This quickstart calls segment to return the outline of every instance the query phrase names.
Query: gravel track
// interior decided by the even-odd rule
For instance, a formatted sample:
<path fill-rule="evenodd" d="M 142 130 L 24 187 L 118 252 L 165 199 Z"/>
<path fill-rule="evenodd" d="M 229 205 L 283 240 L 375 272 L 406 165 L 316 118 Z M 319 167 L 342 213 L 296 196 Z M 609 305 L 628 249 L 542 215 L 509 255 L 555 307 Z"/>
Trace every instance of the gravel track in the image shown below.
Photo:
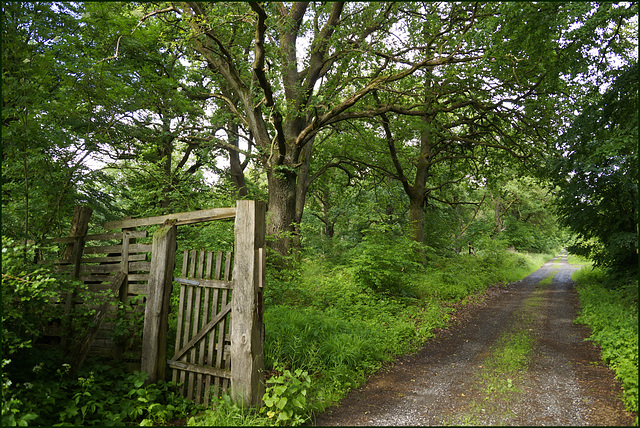
<path fill-rule="evenodd" d="M 595 345 L 584 341 L 590 329 L 573 323 L 578 307 L 578 298 L 570 277 L 577 268 L 567 263 L 565 255 L 561 255 L 521 281 L 511 284 L 505 288 L 492 287 L 480 303 L 463 307 L 455 313 L 456 322 L 447 330 L 442 331 L 417 353 L 399 358 L 395 363 L 370 378 L 362 388 L 351 392 L 338 406 L 331 408 L 316 418 L 315 426 L 488 425 L 566 426 L 603 425 L 627 426 L 634 423 L 637 415 L 626 411 L 620 398 L 622 390 L 612 371 L 600 362 L 600 353 Z M 505 395 L 487 393 L 479 375 L 485 368 L 485 362 L 498 338 L 512 329 L 523 328 L 517 321 L 533 297 L 538 299 L 527 329 L 535 339 L 534 347 L 526 370 L 516 380 L 515 392 Z M 540 281 L 556 271 L 550 284 L 541 286 Z"/>

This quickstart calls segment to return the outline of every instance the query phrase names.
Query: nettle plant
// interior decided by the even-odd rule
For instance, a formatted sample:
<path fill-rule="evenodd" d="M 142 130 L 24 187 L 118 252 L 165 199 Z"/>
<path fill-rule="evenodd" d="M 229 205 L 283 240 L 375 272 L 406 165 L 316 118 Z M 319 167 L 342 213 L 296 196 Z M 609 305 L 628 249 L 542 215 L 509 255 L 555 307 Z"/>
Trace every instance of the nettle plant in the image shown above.
<path fill-rule="evenodd" d="M 303 424 L 308 418 L 305 416 L 306 400 L 307 393 L 311 385 L 311 378 L 307 372 L 297 368 L 294 373 L 287 369 L 278 366 L 274 369 L 281 374 L 273 376 L 267 381 L 267 386 L 266 391 L 263 397 L 264 406 L 261 410 L 266 413 L 267 417 L 275 422 L 276 425 L 285 425 L 298 426 Z"/>

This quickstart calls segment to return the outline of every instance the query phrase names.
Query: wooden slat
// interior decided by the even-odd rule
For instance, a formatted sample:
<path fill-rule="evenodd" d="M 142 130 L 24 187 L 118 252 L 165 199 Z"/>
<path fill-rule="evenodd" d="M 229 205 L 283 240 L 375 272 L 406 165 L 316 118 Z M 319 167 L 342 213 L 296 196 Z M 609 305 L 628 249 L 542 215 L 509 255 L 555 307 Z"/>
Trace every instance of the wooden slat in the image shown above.
<path fill-rule="evenodd" d="M 212 320 L 202 327 L 199 332 L 188 341 L 174 356 L 173 360 L 178 360 L 195 344 L 214 327 L 219 323 L 221 319 L 229 313 L 231 309 L 231 304 L 229 303 L 222 307 L 222 309 Z M 227 290 L 224 290 L 223 293 L 227 292 Z"/>
<path fill-rule="evenodd" d="M 202 306 L 202 287 L 198 287 L 196 294 L 196 312 L 195 317 L 198 321 L 198 325 L 204 324 L 203 320 L 207 321 L 207 302 L 204 303 L 203 313 L 200 315 L 200 309 Z M 195 363 L 197 358 L 198 362 L 200 365 L 204 364 L 204 350 L 205 340 L 200 341 L 200 348 L 196 356 L 196 348 L 194 347 L 192 351 L 191 361 Z M 196 404 L 202 404 L 202 373 L 198 373 L 196 376 Z M 198 278 L 203 278 L 205 259 L 204 249 L 201 249 L 198 261 Z"/>
<path fill-rule="evenodd" d="M 81 260 L 82 263 L 120 263 L 122 260 L 122 256 L 111 256 L 109 257 L 83 257 Z M 146 261 L 147 257 L 147 254 L 129 254 L 128 259 L 130 261 Z"/>
<path fill-rule="evenodd" d="M 118 229 L 151 225 L 162 224 L 169 220 L 177 220 L 175 225 L 182 225 L 235 217 L 236 213 L 236 207 L 231 208 L 218 208 L 203 210 L 170 214 L 161 216 L 134 219 L 130 219 L 118 221 L 108 222 L 104 224 L 104 229 Z"/>
<path fill-rule="evenodd" d="M 208 352 L 208 358 L 210 362 L 209 365 L 215 365 L 215 367 L 220 368 L 220 364 L 218 362 L 221 358 L 220 350 L 218 348 L 218 353 L 215 353 L 215 359 L 214 356 L 214 352 L 216 345 L 216 329 L 212 329 L 210 335 L 210 340 Z M 220 280 L 222 273 L 222 259 L 223 255 L 221 251 L 218 251 L 216 257 L 216 266 L 214 276 L 214 280 Z M 217 315 L 218 311 L 220 293 L 216 288 L 214 291 L 212 316 Z M 220 393 L 220 378 L 214 378 L 214 396 L 219 397 Z"/>
<path fill-rule="evenodd" d="M 213 296 L 210 296 L 211 292 L 211 288 L 205 288 L 205 303 L 207 310 L 211 308 L 211 316 L 214 316 L 217 311 L 217 306 L 218 290 L 213 290 Z M 209 366 L 213 366 L 213 347 L 215 340 L 215 331 L 213 328 L 209 333 L 206 361 Z M 204 276 L 209 279 L 212 277 L 213 261 L 214 257 L 213 252 L 207 252 L 207 263 Z M 208 406 L 210 401 L 211 376 L 207 376 L 205 379 L 204 402 L 204 406 Z M 208 312 L 204 319 L 208 321 L 209 316 Z M 204 351 L 201 347 L 201 355 L 205 355 Z"/>
<path fill-rule="evenodd" d="M 145 284 L 131 284 L 131 282 L 128 286 L 129 289 L 128 292 L 129 295 L 134 295 L 147 294 L 148 292 L 148 284 L 144 283 Z"/>
<path fill-rule="evenodd" d="M 74 357 L 71 365 L 72 367 L 72 373 L 75 374 L 83 363 L 92 343 L 94 341 L 107 312 L 107 309 L 111 306 L 111 301 L 108 300 L 100 306 L 93 319 L 93 323 L 79 342 L 73 353 Z M 124 282 L 126 275 L 122 272 L 118 272 L 114 277 L 109 287 L 113 298 L 113 294 L 117 295 L 118 290 Z"/>
<path fill-rule="evenodd" d="M 107 240 L 116 239 L 122 239 L 122 232 L 116 232 L 118 233 L 95 234 L 85 236 L 85 241 Z M 79 236 L 70 236 L 68 237 L 52 238 L 43 240 L 42 243 L 71 243 L 75 241 Z M 148 231 L 127 231 L 131 238 L 144 238 L 148 236 Z"/>
<path fill-rule="evenodd" d="M 87 235 L 85 239 L 88 241 L 91 240 L 91 241 L 117 239 L 122 239 L 122 234 L 127 234 L 131 238 L 144 238 L 148 237 L 148 231 L 128 231 L 124 232 L 114 233 L 99 234 Z"/>
<path fill-rule="evenodd" d="M 79 273 L 107 273 L 116 272 L 121 270 L 119 262 L 118 264 L 87 265 L 83 264 L 80 267 Z M 150 271 L 151 263 L 149 262 L 130 262 L 129 265 L 129 271 Z"/>
<path fill-rule="evenodd" d="M 194 287 L 193 314 L 191 337 L 193 337 L 197 334 L 200 321 L 200 311 L 202 287 Z M 188 393 L 187 398 L 193 400 L 195 376 L 195 372 L 188 372 Z M 187 360 L 190 363 L 195 363 L 196 355 L 196 347 L 192 345 Z M 194 259 L 197 263 L 193 265 L 199 271 L 200 269 L 201 261 L 196 258 L 194 253 Z M 198 273 L 194 270 L 192 270 L 191 274 L 194 278 Z"/>
<path fill-rule="evenodd" d="M 218 369 L 212 367 L 193 364 L 181 361 L 170 360 L 166 361 L 168 366 L 176 369 L 181 370 L 189 371 L 213 376 L 221 378 L 230 378 L 230 372 L 226 370 Z"/>
<path fill-rule="evenodd" d="M 108 246 L 103 246 L 85 247 L 84 254 L 94 254 L 121 253 L 121 245 L 106 245 Z M 134 253 L 152 252 L 152 244 L 130 244 L 129 249 L 129 254 Z"/>
<path fill-rule="evenodd" d="M 233 282 L 231 281 L 214 280 L 208 279 L 193 279 L 177 277 L 174 277 L 173 280 L 178 283 L 182 284 L 191 285 L 207 288 L 232 289 L 233 287 Z"/>
<path fill-rule="evenodd" d="M 130 262 L 129 265 L 129 271 L 150 271 L 151 266 L 151 262 L 145 262 Z"/>
<path fill-rule="evenodd" d="M 191 340 L 191 325 L 193 297 L 193 287 L 189 286 L 187 290 L 186 309 L 183 338 L 183 348 L 190 348 L 185 345 Z M 192 250 L 189 255 L 190 260 L 189 267 L 189 276 L 193 277 L 195 273 L 195 257 L 196 251 Z M 185 381 L 186 377 L 186 373 L 182 372 L 181 375 L 180 383 L 182 383 L 184 388 L 188 386 Z M 173 359 L 176 360 L 180 360 L 184 353 L 177 352 Z M 187 361 L 186 355 L 183 361 Z M 189 394 L 189 390 L 187 390 L 187 398 Z"/>
<path fill-rule="evenodd" d="M 116 272 L 120 271 L 120 264 L 106 264 L 104 265 L 80 265 L 80 273 L 105 273 Z"/>
<path fill-rule="evenodd" d="M 180 290 L 177 325 L 177 331 L 175 347 L 174 354 L 178 352 L 180 348 L 182 336 L 182 329 L 184 313 L 185 295 L 185 290 L 186 286 L 182 284 Z M 185 277 L 187 275 L 188 257 L 188 250 L 184 250 L 183 255 L 183 262 L 181 274 Z M 172 375 L 172 381 L 177 383 L 177 371 L 174 371 Z"/>

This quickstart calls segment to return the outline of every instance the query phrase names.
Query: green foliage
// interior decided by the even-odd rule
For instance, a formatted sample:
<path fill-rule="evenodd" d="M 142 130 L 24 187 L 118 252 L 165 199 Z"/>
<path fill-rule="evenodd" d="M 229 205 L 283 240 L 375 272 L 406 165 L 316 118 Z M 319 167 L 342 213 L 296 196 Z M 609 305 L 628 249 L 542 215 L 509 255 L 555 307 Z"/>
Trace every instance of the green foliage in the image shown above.
<path fill-rule="evenodd" d="M 361 243 L 352 250 L 353 254 L 352 262 L 354 266 L 355 280 L 358 284 L 369 287 L 377 291 L 397 291 L 401 289 L 408 283 L 411 273 L 415 272 L 419 265 L 417 263 L 420 245 L 410 239 L 402 232 L 387 224 L 376 224 L 363 231 L 364 236 Z"/>
<path fill-rule="evenodd" d="M 211 408 L 194 416 L 190 417 L 187 421 L 187 426 L 268 426 L 273 423 L 269 418 L 263 415 L 253 408 L 244 408 L 233 402 L 228 394 L 222 397 L 212 400 Z"/>
<path fill-rule="evenodd" d="M 306 412 L 306 399 L 307 393 L 311 385 L 311 379 L 308 373 L 299 368 L 292 374 L 290 370 L 275 366 L 274 370 L 279 373 L 269 378 L 266 382 L 267 387 L 263 399 L 264 406 L 261 410 L 266 413 L 267 417 L 275 422 L 276 425 L 285 425 L 298 426 L 304 423 L 308 418 L 305 414 Z"/>
<path fill-rule="evenodd" d="M 57 278 L 44 266 L 31 263 L 35 256 L 35 247 L 31 245 L 21 245 L 9 238 L 2 237 L 2 354 L 6 359 L 22 348 L 30 348 L 35 341 L 42 333 L 42 328 L 50 322 L 58 318 L 60 314 L 60 309 L 51 303 L 59 300 L 62 293 L 69 290 L 74 286 L 74 282 Z"/>
<path fill-rule="evenodd" d="M 638 191 L 637 187 L 638 165 L 637 142 L 638 138 L 637 93 L 638 66 L 636 62 L 627 66 L 605 93 L 592 101 L 573 122 L 571 129 L 559 138 L 559 144 L 564 153 L 549 161 L 547 166 L 548 174 L 558 187 L 557 194 L 558 198 L 557 209 L 562 222 L 578 235 L 578 241 L 568 248 L 570 252 L 592 259 L 596 265 L 627 269 L 637 269 L 638 258 L 636 253 L 637 239 Z"/>
<path fill-rule="evenodd" d="M 95 363 L 81 370 L 77 379 L 68 377 L 69 365 L 64 363 L 61 367 L 43 357 L 47 355 L 40 352 L 37 356 L 41 362 L 33 366 L 26 372 L 20 367 L 11 368 L 14 364 L 7 360 L 3 360 L 3 366 L 9 366 L 3 373 L 3 401 L 2 422 L 3 426 L 25 425 L 100 426 L 129 425 L 133 423 L 141 425 L 162 425 L 176 418 L 186 418 L 200 408 L 180 395 L 175 384 L 162 381 L 144 387 L 146 374 L 140 372 L 126 373 L 121 369 Z M 20 379 L 20 382 L 11 382 L 11 378 Z"/>
<path fill-rule="evenodd" d="M 592 330 L 592 334 L 589 339 L 597 343 L 602 351 L 602 359 L 614 370 L 624 389 L 624 400 L 629 411 L 638 412 L 638 287 L 637 280 L 630 279 L 628 287 L 620 287 L 616 289 L 608 289 L 602 285 L 606 280 L 606 275 L 604 271 L 584 268 L 574 274 L 573 278 L 578 284 L 577 288 L 580 298 L 582 309 L 576 322 L 588 325 Z"/>

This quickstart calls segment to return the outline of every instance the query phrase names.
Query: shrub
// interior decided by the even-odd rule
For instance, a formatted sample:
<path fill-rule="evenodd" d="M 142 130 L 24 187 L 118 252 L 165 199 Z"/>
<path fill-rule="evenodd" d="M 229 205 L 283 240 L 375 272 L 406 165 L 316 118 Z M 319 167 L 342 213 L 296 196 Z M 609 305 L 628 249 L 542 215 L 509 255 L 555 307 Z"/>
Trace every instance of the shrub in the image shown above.
<path fill-rule="evenodd" d="M 628 290 L 607 289 L 602 284 L 605 279 L 604 271 L 583 269 L 574 274 L 574 278 L 579 284 L 577 289 L 579 294 L 582 308 L 579 316 L 575 321 L 592 327 L 592 334 L 589 339 L 599 344 L 602 350 L 602 358 L 616 372 L 616 376 L 621 382 L 624 389 L 624 400 L 629 410 L 638 412 L 638 310 L 637 305 L 628 305 Z M 635 287 L 635 294 L 637 300 L 637 281 Z"/>
<path fill-rule="evenodd" d="M 357 283 L 371 288 L 375 290 L 398 290 L 407 284 L 410 278 L 410 273 L 414 272 L 420 264 L 417 263 L 419 245 L 401 233 L 394 232 L 391 226 L 383 224 L 381 225 L 372 225 L 370 229 L 363 231 L 364 235 L 362 242 L 353 250 L 355 254 L 352 260 L 355 267 L 355 279 Z"/>

